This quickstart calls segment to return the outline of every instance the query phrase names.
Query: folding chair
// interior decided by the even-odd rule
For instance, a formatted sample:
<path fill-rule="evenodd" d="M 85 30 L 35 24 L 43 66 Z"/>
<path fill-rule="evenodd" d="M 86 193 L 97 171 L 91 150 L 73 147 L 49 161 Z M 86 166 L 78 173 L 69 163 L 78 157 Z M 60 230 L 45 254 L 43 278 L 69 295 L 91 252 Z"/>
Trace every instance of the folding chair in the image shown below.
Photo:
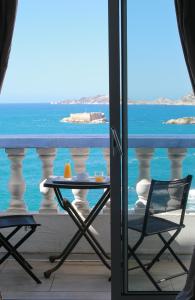
<path fill-rule="evenodd" d="M 34 219 L 33 216 L 29 215 L 9 215 L 5 216 L 1 216 L 0 219 L 0 247 L 4 247 L 7 251 L 7 253 L 2 255 L 4 256 L 0 258 L 0 264 L 2 264 L 11 254 L 22 267 L 37 283 L 41 283 L 41 282 L 35 275 L 32 271 L 32 267 L 17 250 L 19 246 L 21 246 L 35 231 L 37 226 L 40 226 L 40 224 L 37 224 Z M 28 227 L 30 230 L 26 230 L 26 234 L 13 246 L 10 242 L 10 240 L 19 230 L 23 229 L 27 229 Z M 1 230 L 7 228 L 11 228 L 13 227 L 14 228 L 7 236 L 3 235 L 2 231 L 4 230 Z"/>
<path fill-rule="evenodd" d="M 128 244 L 128 258 L 133 257 L 139 265 L 129 269 L 129 271 L 141 267 L 149 279 L 156 288 L 157 290 L 161 291 L 159 283 L 182 275 L 187 273 L 188 271 L 186 267 L 170 246 L 185 225 L 183 225 L 188 195 L 192 179 L 192 175 L 189 175 L 181 180 L 164 181 L 152 180 L 148 196 L 145 212 L 144 214 L 135 214 L 132 219 L 128 219 L 128 229 L 136 231 L 140 233 L 140 237 L 133 247 Z M 177 274 L 155 281 L 155 280 L 149 271 L 152 267 L 160 258 L 166 250 L 169 250 L 172 255 L 184 271 L 181 273 Z M 157 235 L 163 243 L 163 246 L 151 261 L 146 264 L 142 263 L 136 252 L 145 238 L 145 237 L 154 235 Z M 166 219 L 167 215 L 166 212 L 174 211 L 178 210 L 178 222 L 173 222 Z M 175 230 L 175 231 L 171 237 L 167 240 L 164 238 L 163 233 Z"/>

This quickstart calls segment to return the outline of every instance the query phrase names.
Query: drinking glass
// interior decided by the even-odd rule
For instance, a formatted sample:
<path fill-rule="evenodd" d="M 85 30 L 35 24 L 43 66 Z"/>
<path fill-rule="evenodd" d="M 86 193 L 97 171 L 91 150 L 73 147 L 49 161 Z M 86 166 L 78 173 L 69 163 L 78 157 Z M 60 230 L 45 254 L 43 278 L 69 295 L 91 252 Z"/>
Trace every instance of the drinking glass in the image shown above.
<path fill-rule="evenodd" d="M 104 175 L 103 171 L 96 171 L 94 175 L 96 183 L 97 182 L 103 182 L 104 180 Z"/>
<path fill-rule="evenodd" d="M 64 176 L 66 179 L 70 179 L 72 177 L 71 166 L 69 161 L 67 161 L 64 168 Z"/>

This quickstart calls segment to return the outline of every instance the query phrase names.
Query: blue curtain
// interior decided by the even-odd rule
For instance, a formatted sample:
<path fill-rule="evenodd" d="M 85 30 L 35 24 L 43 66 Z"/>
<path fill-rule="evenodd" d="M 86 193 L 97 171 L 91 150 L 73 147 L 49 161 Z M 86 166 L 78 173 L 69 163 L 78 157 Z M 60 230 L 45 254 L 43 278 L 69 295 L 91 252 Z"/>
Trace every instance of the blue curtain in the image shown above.
<path fill-rule="evenodd" d="M 0 92 L 2 87 L 2 86 L 7 67 L 8 63 L 11 46 L 11 44 L 13 33 L 15 21 L 16 12 L 17 8 L 17 0 L 0 0 Z"/>

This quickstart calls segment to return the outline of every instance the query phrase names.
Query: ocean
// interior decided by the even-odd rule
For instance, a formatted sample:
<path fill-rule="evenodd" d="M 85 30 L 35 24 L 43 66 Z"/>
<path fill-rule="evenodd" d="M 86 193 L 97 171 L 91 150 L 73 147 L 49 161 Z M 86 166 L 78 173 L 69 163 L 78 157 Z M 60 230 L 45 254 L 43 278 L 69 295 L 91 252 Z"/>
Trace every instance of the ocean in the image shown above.
<path fill-rule="evenodd" d="M 109 105 L 67 105 L 35 104 L 0 104 L 0 134 L 84 134 L 108 134 L 109 130 L 109 124 L 71 124 L 59 122 L 62 118 L 68 117 L 70 113 L 98 111 L 103 112 L 109 121 Z M 195 116 L 195 106 L 174 106 L 152 105 L 128 105 L 128 119 L 129 134 L 186 134 L 195 133 L 195 125 L 171 125 L 162 123 L 169 119 L 182 117 Z M 26 184 L 26 190 L 24 197 L 27 206 L 30 211 L 38 211 L 42 196 L 39 191 L 39 183 L 41 179 L 41 163 L 35 149 L 27 149 L 23 164 L 23 174 Z M 0 149 L 0 210 L 4 211 L 9 207 L 10 196 L 7 185 L 8 185 L 10 174 L 10 163 L 4 149 Z M 151 162 L 151 177 L 158 179 L 170 179 L 170 162 L 167 157 L 167 149 L 155 149 L 155 154 Z M 136 197 L 135 186 L 138 175 L 138 162 L 133 149 L 129 149 L 129 160 L 128 164 L 129 172 L 129 208 L 133 207 Z M 88 174 L 93 175 L 96 170 L 106 172 L 106 166 L 105 162 L 102 158 L 102 151 L 99 149 L 91 149 L 90 155 L 86 165 Z M 58 149 L 57 155 L 54 164 L 54 174 L 59 175 L 63 175 L 64 164 L 67 159 L 71 159 L 70 152 L 66 149 Z M 183 163 L 183 176 L 190 174 L 195 174 L 195 149 L 189 149 Z M 188 203 L 188 209 L 195 210 L 195 203 L 193 195 L 195 196 L 195 180 L 193 180 L 191 194 Z M 88 195 L 90 206 L 94 206 L 99 193 L 91 190 Z M 73 200 L 71 191 L 65 193 L 66 196 Z M 74 173 L 74 167 L 72 162 L 72 168 Z"/>

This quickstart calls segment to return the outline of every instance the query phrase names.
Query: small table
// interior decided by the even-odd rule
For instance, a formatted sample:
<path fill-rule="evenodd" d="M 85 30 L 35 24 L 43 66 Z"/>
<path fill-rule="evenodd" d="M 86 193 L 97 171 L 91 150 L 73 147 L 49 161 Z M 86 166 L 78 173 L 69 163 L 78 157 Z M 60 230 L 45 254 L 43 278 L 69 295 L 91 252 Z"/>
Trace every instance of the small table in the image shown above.
<path fill-rule="evenodd" d="M 94 178 L 87 181 L 67 180 L 61 177 L 54 177 L 46 180 L 44 186 L 49 188 L 53 188 L 59 204 L 63 210 L 67 212 L 74 222 L 78 228 L 78 231 L 74 235 L 68 244 L 65 248 L 60 255 L 54 256 L 49 257 L 50 262 L 54 262 L 56 259 L 60 259 L 56 266 L 44 272 L 45 278 L 49 278 L 51 274 L 55 271 L 62 265 L 76 245 L 83 236 L 84 236 L 96 253 L 105 266 L 109 269 L 111 268 L 108 262 L 110 258 L 94 236 L 91 232 L 89 228 L 92 223 L 98 215 L 101 210 L 106 204 L 110 197 L 110 181 L 100 182 L 95 182 Z M 93 208 L 88 215 L 84 221 L 71 203 L 66 199 L 64 199 L 61 193 L 60 189 L 105 189 L 101 197 Z"/>

